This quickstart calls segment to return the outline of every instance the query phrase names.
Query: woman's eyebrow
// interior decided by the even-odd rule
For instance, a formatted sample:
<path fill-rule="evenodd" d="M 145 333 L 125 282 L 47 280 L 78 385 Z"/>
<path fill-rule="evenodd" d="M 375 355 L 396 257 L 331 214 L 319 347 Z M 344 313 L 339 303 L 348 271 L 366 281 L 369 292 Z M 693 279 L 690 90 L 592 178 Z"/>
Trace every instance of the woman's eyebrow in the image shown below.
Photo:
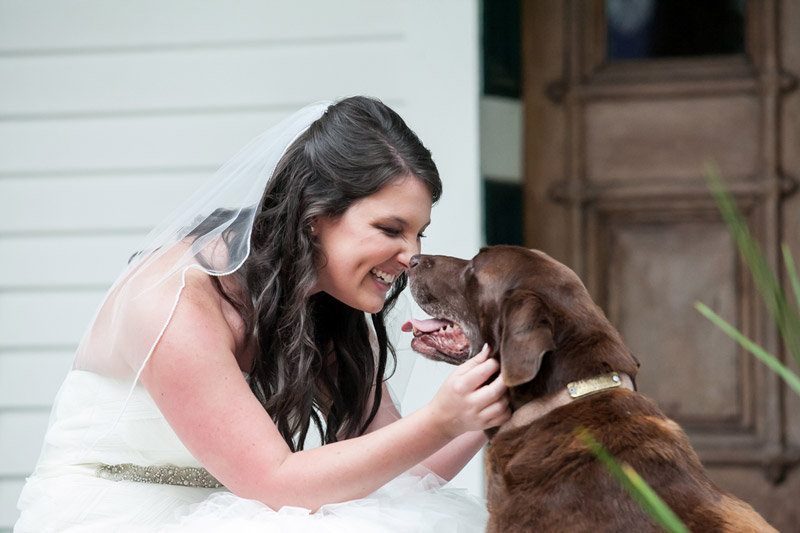
<path fill-rule="evenodd" d="M 410 223 L 405 219 L 399 216 L 393 215 L 386 217 L 390 220 L 395 222 L 403 227 L 409 227 Z M 421 227 L 421 231 L 425 229 L 430 225 L 431 221 L 429 220 Z"/>

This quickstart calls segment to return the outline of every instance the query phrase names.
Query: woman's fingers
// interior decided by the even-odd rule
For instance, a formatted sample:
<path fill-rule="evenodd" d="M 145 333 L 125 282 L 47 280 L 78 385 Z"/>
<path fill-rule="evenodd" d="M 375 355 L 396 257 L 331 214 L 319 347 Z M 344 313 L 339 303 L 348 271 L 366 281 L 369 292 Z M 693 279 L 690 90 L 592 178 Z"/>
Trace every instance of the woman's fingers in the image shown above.
<path fill-rule="evenodd" d="M 466 360 L 466 361 L 459 365 L 458 370 L 463 373 L 466 373 L 487 360 L 489 352 L 489 348 L 488 344 L 484 344 L 481 350 L 474 356 Z"/>
<path fill-rule="evenodd" d="M 469 395 L 469 401 L 477 418 L 484 427 L 491 427 L 501 424 L 511 416 L 507 396 L 507 388 L 498 372 L 500 363 L 494 359 L 486 359 L 490 349 L 485 345 L 483 350 L 476 357 L 484 358 L 472 368 L 467 370 L 463 377 L 462 383 L 465 390 L 472 391 Z M 494 374 L 498 375 L 490 382 L 486 383 Z"/>
<path fill-rule="evenodd" d="M 499 425 L 506 421 L 511 415 L 507 393 L 507 389 L 503 381 L 501 376 L 497 376 L 493 381 L 475 392 L 477 396 L 483 396 L 479 402 L 486 406 L 480 413 L 481 417 L 489 422 L 491 427 Z"/>
<path fill-rule="evenodd" d="M 499 374 L 495 379 L 474 391 L 472 395 L 472 400 L 473 404 L 479 412 L 480 416 L 485 418 L 487 414 L 492 415 L 500 414 L 508 408 L 507 389 Z"/>
<path fill-rule="evenodd" d="M 486 359 L 486 355 L 483 355 L 483 360 L 479 361 L 470 368 L 466 368 L 463 375 L 464 385 L 467 390 L 474 390 L 482 386 L 493 374 L 499 370 L 499 363 L 494 359 Z M 488 348 L 484 351 L 488 355 Z M 479 355 L 484 353 L 482 350 Z"/>
<path fill-rule="evenodd" d="M 483 349 L 475 356 L 458 367 L 445 382 L 432 403 L 444 422 L 453 426 L 453 436 L 472 429 L 484 429 L 502 424 L 510 416 L 505 384 L 499 374 L 499 364 L 497 360 L 487 357 L 491 350 L 485 344 Z"/>

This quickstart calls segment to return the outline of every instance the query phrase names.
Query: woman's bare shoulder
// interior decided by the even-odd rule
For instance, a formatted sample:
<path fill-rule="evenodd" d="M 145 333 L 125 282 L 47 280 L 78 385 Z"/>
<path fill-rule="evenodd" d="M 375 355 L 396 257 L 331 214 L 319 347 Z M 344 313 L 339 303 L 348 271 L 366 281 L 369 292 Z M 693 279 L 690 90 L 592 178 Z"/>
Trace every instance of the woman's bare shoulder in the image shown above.
<path fill-rule="evenodd" d="M 228 304 L 219 291 L 211 276 L 202 271 L 190 268 L 184 275 L 183 287 L 174 312 L 173 321 L 169 328 L 176 334 L 187 337 L 194 343 L 202 342 L 206 346 L 225 347 L 233 350 L 238 332 L 232 324 L 227 311 Z"/>
<path fill-rule="evenodd" d="M 229 360 L 231 352 L 237 361 L 243 361 L 243 369 L 247 363 L 245 354 L 249 339 L 241 315 L 221 293 L 219 283 L 197 264 L 182 265 L 176 268 L 187 250 L 183 242 L 155 256 L 144 260 L 142 265 L 133 270 L 114 297 L 118 299 L 116 305 L 129 330 L 150 339 L 159 339 L 152 357 L 164 360 L 207 356 L 214 357 L 222 356 Z M 231 287 L 231 280 L 225 282 L 226 289 Z M 141 361 L 132 361 L 137 368 Z"/>
<path fill-rule="evenodd" d="M 171 374 L 180 375 L 197 371 L 201 368 L 219 368 L 218 365 L 236 365 L 236 341 L 235 334 L 225 317 L 219 302 L 220 298 L 212 280 L 202 271 L 191 272 L 191 269 L 183 274 L 183 287 L 173 310 L 171 319 L 156 347 L 142 377 L 148 389 L 156 376 L 161 375 L 160 380 Z"/>

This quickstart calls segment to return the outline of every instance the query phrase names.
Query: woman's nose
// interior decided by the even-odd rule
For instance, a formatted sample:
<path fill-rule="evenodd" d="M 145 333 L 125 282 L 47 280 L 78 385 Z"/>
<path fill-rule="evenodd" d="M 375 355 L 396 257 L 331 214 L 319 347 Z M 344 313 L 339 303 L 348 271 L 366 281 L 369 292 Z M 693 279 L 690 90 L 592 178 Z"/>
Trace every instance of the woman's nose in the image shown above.
<path fill-rule="evenodd" d="M 413 266 L 411 263 L 414 259 L 420 252 L 420 245 L 417 243 L 413 244 L 409 244 L 408 246 L 404 247 L 403 251 L 399 254 L 398 259 L 407 270 Z"/>

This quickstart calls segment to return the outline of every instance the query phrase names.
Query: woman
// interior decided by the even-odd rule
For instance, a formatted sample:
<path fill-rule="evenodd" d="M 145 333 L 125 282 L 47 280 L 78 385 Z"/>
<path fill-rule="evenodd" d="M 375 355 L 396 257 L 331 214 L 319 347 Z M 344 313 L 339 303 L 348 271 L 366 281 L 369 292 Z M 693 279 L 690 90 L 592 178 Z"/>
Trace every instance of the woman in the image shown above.
<path fill-rule="evenodd" d="M 227 530 L 400 531 L 483 529 L 481 506 L 427 478 L 400 476 L 412 468 L 450 479 L 484 443 L 482 429 L 498 425 L 509 417 L 503 384 L 498 378 L 484 386 L 498 366 L 484 351 L 454 370 L 428 405 L 401 419 L 387 395 L 383 380 L 392 348 L 386 335 L 385 316 L 406 283 L 405 271 L 429 222 L 431 207 L 442 191 L 430 153 L 396 113 L 377 100 L 356 96 L 334 104 L 311 105 L 256 139 L 218 172 L 214 180 L 152 234 L 110 291 L 78 348 L 75 363 L 59 393 L 40 461 L 20 496 L 21 517 L 14 531 L 80 531 Z M 306 450 L 306 438 L 317 429 L 323 445 Z"/>

